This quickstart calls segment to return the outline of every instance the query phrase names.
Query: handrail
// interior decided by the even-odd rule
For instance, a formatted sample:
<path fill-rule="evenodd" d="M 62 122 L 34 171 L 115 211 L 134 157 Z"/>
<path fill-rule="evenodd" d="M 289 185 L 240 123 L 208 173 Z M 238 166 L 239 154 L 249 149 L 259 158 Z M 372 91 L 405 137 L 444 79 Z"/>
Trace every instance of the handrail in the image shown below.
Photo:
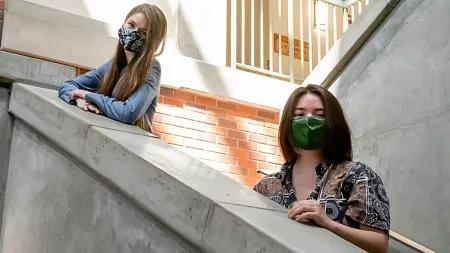
<path fill-rule="evenodd" d="M 389 232 L 390 237 L 402 244 L 414 250 L 418 251 L 422 253 L 436 253 L 436 252 L 425 247 L 401 235 L 391 230 Z M 260 169 L 256 172 L 265 175 L 271 174 L 279 170 L 267 169 Z"/>
<path fill-rule="evenodd" d="M 403 236 L 391 230 L 389 232 L 390 237 L 394 239 L 404 245 L 414 250 L 418 251 L 422 253 L 436 253 L 436 252 L 425 247 Z"/>

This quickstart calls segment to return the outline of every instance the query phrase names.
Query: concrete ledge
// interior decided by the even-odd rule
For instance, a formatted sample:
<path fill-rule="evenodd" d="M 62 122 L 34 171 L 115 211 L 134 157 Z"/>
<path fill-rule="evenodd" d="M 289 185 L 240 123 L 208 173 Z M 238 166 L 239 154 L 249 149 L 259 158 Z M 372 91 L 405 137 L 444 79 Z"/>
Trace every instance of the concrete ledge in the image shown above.
<path fill-rule="evenodd" d="M 375 1 L 372 1 L 357 18 L 357 19 L 348 29 L 306 79 L 302 85 L 313 84 L 321 85 L 328 88 L 341 72 L 347 64 L 364 44 L 367 39 L 371 36 L 401 0 L 379 0 Z"/>
<path fill-rule="evenodd" d="M 80 153 L 89 127 L 93 125 L 100 125 L 104 127 L 146 136 L 155 136 L 137 127 L 124 124 L 119 124 L 108 118 L 88 113 L 66 103 L 59 98 L 56 91 L 17 83 L 15 83 L 12 91 L 9 109 L 16 117 L 20 118 L 55 142 L 60 143 L 63 148 L 72 155 L 79 155 Z"/>
<path fill-rule="evenodd" d="M 51 59 L 57 62 L 83 67 L 99 66 L 107 61 L 103 59 L 109 59 L 113 54 L 117 39 L 104 35 L 70 26 L 66 26 L 48 21 L 30 17 L 13 12 L 5 11 L 4 16 L 4 25 L 2 37 L 2 50 L 17 52 L 23 52 L 27 55 L 32 55 L 41 56 L 47 59 Z M 57 45 L 53 46 L 48 46 L 54 44 L 57 37 Z M 95 55 L 99 57 L 91 57 Z"/>
<path fill-rule="evenodd" d="M 362 251 L 326 230 L 296 223 L 286 218 L 287 210 L 199 161 L 158 139 L 136 133 L 136 129 L 109 120 L 100 116 L 86 113 L 59 100 L 55 91 L 15 83 L 11 100 L 10 111 L 18 117 L 88 166 L 96 173 L 113 185 L 167 227 L 206 252 L 237 252 L 241 253 L 260 252 L 344 252 L 349 253 Z"/>
<path fill-rule="evenodd" d="M 0 51 L 0 77 L 2 78 L 1 83 L 8 86 L 15 82 L 31 83 L 36 86 L 56 89 L 66 80 L 74 78 L 76 74 L 76 69 L 72 67 L 28 57 L 11 53 Z"/>

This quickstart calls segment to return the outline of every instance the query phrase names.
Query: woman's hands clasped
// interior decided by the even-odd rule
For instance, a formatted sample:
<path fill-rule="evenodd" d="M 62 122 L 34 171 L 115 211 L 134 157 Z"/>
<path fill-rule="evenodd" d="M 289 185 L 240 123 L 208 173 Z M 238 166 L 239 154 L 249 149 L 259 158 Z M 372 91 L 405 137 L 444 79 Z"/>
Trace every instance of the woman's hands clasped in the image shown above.
<path fill-rule="evenodd" d="M 95 106 L 86 102 L 85 99 L 86 94 L 92 93 L 84 90 L 83 90 L 74 90 L 70 93 L 69 98 L 70 100 L 75 99 L 77 106 L 78 107 L 83 110 L 86 111 L 88 111 L 96 114 L 100 114 L 100 110 Z"/>
<path fill-rule="evenodd" d="M 303 200 L 301 201 L 297 201 L 290 210 L 288 214 L 288 217 L 298 222 L 313 221 L 318 225 L 324 228 L 329 229 L 332 227 L 335 222 L 328 217 L 320 204 L 315 200 Z"/>

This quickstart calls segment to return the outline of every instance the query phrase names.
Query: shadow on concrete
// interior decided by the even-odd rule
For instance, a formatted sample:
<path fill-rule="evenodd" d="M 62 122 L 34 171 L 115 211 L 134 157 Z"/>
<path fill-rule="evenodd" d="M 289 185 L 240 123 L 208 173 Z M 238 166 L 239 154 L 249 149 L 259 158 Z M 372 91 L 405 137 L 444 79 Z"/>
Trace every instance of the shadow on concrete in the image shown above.
<path fill-rule="evenodd" d="M 185 13 L 182 8 L 179 8 L 178 15 L 178 30 L 184 29 L 183 35 L 183 39 L 192 43 L 188 45 L 189 47 L 190 57 L 195 59 L 197 68 L 204 81 L 206 89 L 212 93 L 228 96 L 230 95 L 225 79 L 221 70 L 224 67 L 219 67 L 212 64 L 205 62 L 206 58 L 203 53 L 198 42 L 198 40 L 193 34 L 191 25 L 190 25 Z M 179 39 L 179 33 L 177 37 L 179 47 L 180 46 Z"/>

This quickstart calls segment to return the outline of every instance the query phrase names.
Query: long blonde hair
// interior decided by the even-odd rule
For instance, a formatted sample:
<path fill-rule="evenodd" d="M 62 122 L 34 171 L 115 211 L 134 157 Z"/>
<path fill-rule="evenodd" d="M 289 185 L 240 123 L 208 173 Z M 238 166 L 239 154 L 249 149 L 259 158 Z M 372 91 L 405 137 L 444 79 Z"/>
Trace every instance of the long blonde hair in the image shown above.
<path fill-rule="evenodd" d="M 119 101 L 124 101 L 130 97 L 139 87 L 143 85 L 145 81 L 151 73 L 155 57 L 161 55 L 165 46 L 167 30 L 167 21 L 165 15 L 157 6 L 148 4 L 141 4 L 131 10 L 126 17 L 125 22 L 133 15 L 137 13 L 143 13 L 147 19 L 148 24 L 145 41 L 145 47 L 127 64 L 124 47 L 118 42 L 115 55 L 111 62 L 110 67 L 97 93 L 107 96 L 113 97 Z M 147 123 L 143 115 L 136 122 L 137 126 L 145 130 L 150 131 L 151 127 Z M 160 49 L 157 53 L 158 47 Z"/>

